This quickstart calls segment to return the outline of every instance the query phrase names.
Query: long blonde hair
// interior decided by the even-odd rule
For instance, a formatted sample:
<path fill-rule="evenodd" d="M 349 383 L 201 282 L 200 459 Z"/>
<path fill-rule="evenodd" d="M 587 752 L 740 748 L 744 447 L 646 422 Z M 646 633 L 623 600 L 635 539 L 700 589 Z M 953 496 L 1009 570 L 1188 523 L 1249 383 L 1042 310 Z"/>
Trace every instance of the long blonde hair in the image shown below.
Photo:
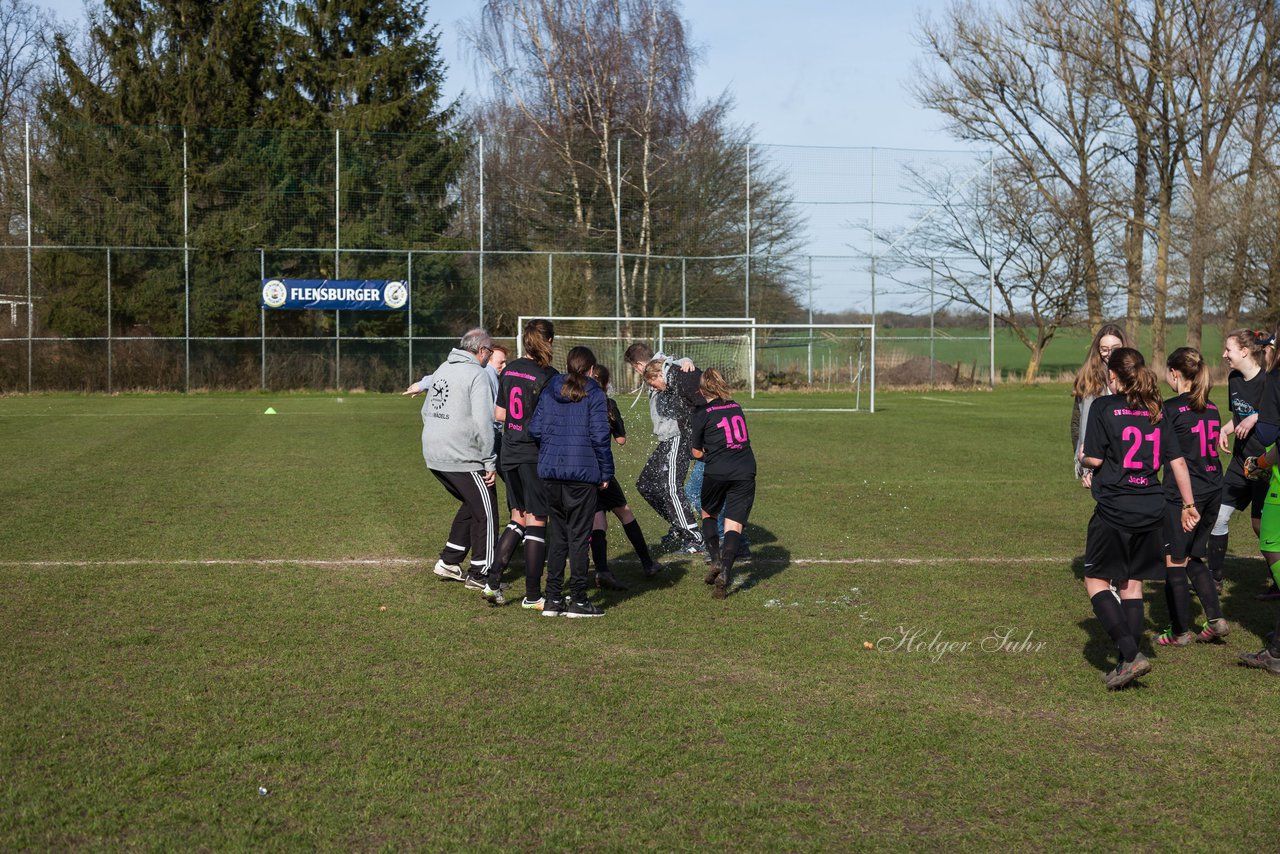
<path fill-rule="evenodd" d="M 1123 329 L 1115 324 L 1108 323 L 1101 326 L 1092 341 L 1084 363 L 1077 373 L 1073 386 L 1073 393 L 1076 398 L 1097 397 L 1103 393 L 1107 386 L 1107 365 L 1100 352 L 1100 343 L 1102 338 L 1109 336 L 1119 338 L 1121 347 L 1127 347 L 1128 343 Z"/>
<path fill-rule="evenodd" d="M 727 400 L 731 398 L 732 390 L 720 372 L 714 368 L 707 368 L 701 373 L 700 388 L 703 394 L 708 400 L 715 399 Z"/>

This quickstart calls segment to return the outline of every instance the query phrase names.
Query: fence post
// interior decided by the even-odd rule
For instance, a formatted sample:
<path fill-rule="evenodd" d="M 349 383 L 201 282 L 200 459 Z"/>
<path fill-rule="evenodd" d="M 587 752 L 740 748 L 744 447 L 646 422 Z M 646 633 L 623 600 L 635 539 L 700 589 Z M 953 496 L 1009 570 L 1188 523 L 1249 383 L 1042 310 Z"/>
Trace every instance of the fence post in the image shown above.
<path fill-rule="evenodd" d="M 184 124 L 183 129 L 183 248 L 185 308 L 184 329 L 185 376 L 184 381 L 184 392 L 190 393 L 190 340 L 191 334 L 190 311 L 190 263 L 189 230 L 188 163 L 188 133 L 187 128 Z"/>
<path fill-rule="evenodd" d="M 24 148 L 26 195 L 26 227 L 27 299 L 28 322 L 27 339 L 27 392 L 32 393 L 33 371 L 32 366 L 33 352 L 33 262 L 31 206 L 30 124 L 27 120 L 24 124 Z"/>
<path fill-rule="evenodd" d="M 408 368 L 409 384 L 414 383 L 413 367 L 413 251 L 409 250 L 407 261 L 407 282 L 406 282 L 408 297 L 406 308 L 408 315 Z"/>
<path fill-rule="evenodd" d="M 615 290 L 615 316 L 622 316 L 621 301 L 621 287 L 623 271 L 623 251 L 621 217 L 622 185 L 621 158 L 622 140 L 619 136 L 616 148 L 616 168 L 615 227 L 616 239 Z"/>
<path fill-rule="evenodd" d="M 260 305 L 260 340 L 261 356 L 260 360 L 261 376 L 261 388 L 266 391 L 267 385 L 266 350 L 265 337 L 265 307 Z M 259 248 L 260 264 L 260 280 L 265 279 L 265 249 Z"/>
<path fill-rule="evenodd" d="M 340 130 L 335 128 L 335 222 L 334 279 L 340 279 Z M 335 389 L 341 389 L 341 347 L 340 324 L 340 310 L 335 309 Z"/>
<path fill-rule="evenodd" d="M 810 325 L 808 332 L 807 355 L 807 383 L 812 386 L 813 380 L 813 327 L 813 276 L 812 269 L 814 256 L 810 255 L 807 259 L 808 267 L 808 321 Z"/>
<path fill-rule="evenodd" d="M 991 248 L 990 240 L 988 238 L 989 298 L 989 349 L 990 371 L 990 387 L 994 389 L 996 373 L 994 358 L 995 354 L 994 333 L 995 326 L 994 321 L 994 254 Z M 994 199 L 995 182 L 994 165 L 994 154 L 992 153 L 989 160 L 989 197 Z"/>
<path fill-rule="evenodd" d="M 929 384 L 933 387 L 934 381 L 935 341 L 935 267 L 934 262 L 931 258 L 930 263 L 930 327 L 929 350 L 930 363 L 929 366 Z"/>
<path fill-rule="evenodd" d="M 484 136 L 480 134 L 479 139 L 479 247 L 478 274 L 478 325 L 484 327 L 484 282 L 485 226 L 485 194 L 484 175 L 485 171 Z"/>
<path fill-rule="evenodd" d="M 548 268 L 548 304 L 547 312 L 548 316 L 554 316 L 553 305 L 553 265 L 554 253 L 549 251 L 547 256 Z M 517 337 L 522 334 L 522 330 L 516 330 Z"/>
<path fill-rule="evenodd" d="M 682 256 L 681 259 L 681 315 L 682 319 L 687 317 L 687 259 Z"/>
<path fill-rule="evenodd" d="M 746 247 L 744 289 L 744 317 L 751 317 L 750 300 L 751 245 L 751 143 L 748 141 L 746 155 L 746 213 L 745 246 Z"/>
<path fill-rule="evenodd" d="M 106 275 L 107 297 L 107 388 L 109 394 L 113 392 L 113 356 L 112 333 L 112 258 L 111 249 L 109 246 L 106 250 Z"/>

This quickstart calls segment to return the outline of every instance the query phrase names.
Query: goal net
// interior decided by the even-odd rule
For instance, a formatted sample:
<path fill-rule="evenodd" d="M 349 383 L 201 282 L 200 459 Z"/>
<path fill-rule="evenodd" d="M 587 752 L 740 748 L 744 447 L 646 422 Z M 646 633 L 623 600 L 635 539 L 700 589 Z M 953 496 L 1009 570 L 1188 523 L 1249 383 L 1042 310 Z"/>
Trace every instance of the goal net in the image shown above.
<path fill-rule="evenodd" d="M 536 318 L 551 320 L 555 328 L 553 366 L 563 371 L 568 352 L 575 346 L 586 346 L 592 350 L 598 362 L 607 366 L 611 370 L 613 391 L 620 393 L 632 391 L 639 387 L 640 381 L 624 362 L 624 353 L 633 342 L 640 341 L 648 344 L 655 351 L 678 357 L 689 356 L 699 368 L 707 366 L 695 355 L 680 349 L 668 349 L 661 339 L 661 324 L 671 322 L 671 318 L 601 316 L 597 317 L 531 315 L 518 317 L 517 347 L 526 322 Z M 750 318 L 697 317 L 685 319 L 681 322 L 712 324 L 733 323 L 749 326 L 754 320 Z M 736 369 L 743 377 L 750 371 L 746 364 Z M 746 359 L 746 349 L 738 355 Z"/>
<path fill-rule="evenodd" d="M 662 322 L 658 337 L 665 351 L 689 355 L 700 368 L 717 367 L 731 386 L 750 390 L 752 398 L 761 383 L 773 388 L 801 388 L 850 391 L 854 392 L 854 410 L 875 409 L 875 330 L 873 324 L 769 324 L 746 321 L 707 322 L 685 320 Z"/>

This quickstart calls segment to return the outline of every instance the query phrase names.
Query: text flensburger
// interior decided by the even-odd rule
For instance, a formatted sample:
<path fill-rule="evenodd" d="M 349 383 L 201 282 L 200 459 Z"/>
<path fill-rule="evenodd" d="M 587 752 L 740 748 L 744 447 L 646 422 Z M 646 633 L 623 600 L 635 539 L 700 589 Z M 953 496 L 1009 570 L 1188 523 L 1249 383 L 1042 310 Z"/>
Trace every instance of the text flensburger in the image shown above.
<path fill-rule="evenodd" d="M 404 281 L 396 280 L 329 280 L 272 278 L 262 280 L 261 306 L 268 309 L 371 310 L 403 310 L 408 303 L 408 289 Z"/>

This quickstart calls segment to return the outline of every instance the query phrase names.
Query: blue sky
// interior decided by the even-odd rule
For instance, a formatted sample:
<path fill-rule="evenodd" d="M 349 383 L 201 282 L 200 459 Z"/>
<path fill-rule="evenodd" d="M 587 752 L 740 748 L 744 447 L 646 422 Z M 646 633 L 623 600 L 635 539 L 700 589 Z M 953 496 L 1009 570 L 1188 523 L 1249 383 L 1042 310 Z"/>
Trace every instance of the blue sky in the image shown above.
<path fill-rule="evenodd" d="M 920 54 L 913 37 L 920 12 L 941 16 L 950 0 L 851 0 L 843 3 L 830 0 L 792 0 L 784 5 L 772 0 L 686 0 L 683 10 L 694 41 L 703 51 L 697 76 L 698 94 L 706 99 L 728 89 L 736 99 L 736 120 L 756 127 L 757 142 L 794 145 L 924 148 L 962 148 L 940 130 L 940 120 L 933 114 L 915 106 L 903 85 L 912 75 L 912 61 Z M 439 27 L 442 52 L 450 68 L 447 96 L 477 89 L 472 63 L 460 38 L 460 22 L 478 17 L 480 0 L 429 0 L 429 14 Z M 83 19 L 84 0 L 44 0 L 43 4 L 65 20 Z"/>

